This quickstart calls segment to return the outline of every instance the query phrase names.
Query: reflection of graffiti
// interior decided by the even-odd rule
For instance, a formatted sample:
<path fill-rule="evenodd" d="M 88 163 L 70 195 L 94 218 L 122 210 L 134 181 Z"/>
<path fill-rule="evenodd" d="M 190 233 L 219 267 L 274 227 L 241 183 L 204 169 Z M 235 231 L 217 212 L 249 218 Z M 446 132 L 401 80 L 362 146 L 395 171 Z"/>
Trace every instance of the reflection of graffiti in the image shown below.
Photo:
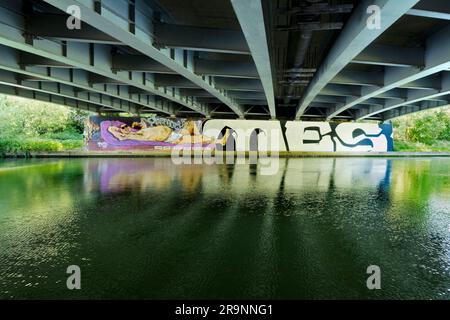
<path fill-rule="evenodd" d="M 200 188 L 202 184 L 202 178 L 205 173 L 214 172 L 215 168 L 208 166 L 178 166 L 174 168 L 173 163 L 163 158 L 161 159 L 110 159 L 106 160 L 98 159 L 90 159 L 84 162 L 85 166 L 85 174 L 84 181 L 86 190 L 92 191 L 97 187 L 101 193 L 116 193 L 132 189 L 136 192 L 147 192 L 149 191 L 162 192 L 168 188 L 177 181 L 183 192 L 194 192 Z"/>
<path fill-rule="evenodd" d="M 315 158 L 293 159 L 280 159 L 280 170 L 270 176 L 264 176 L 249 163 L 238 169 L 234 166 L 174 166 L 170 160 L 162 158 L 149 159 L 89 159 L 85 161 L 85 174 L 84 179 L 85 189 L 93 192 L 97 187 L 101 193 L 122 192 L 132 190 L 136 192 L 148 192 L 154 191 L 161 194 L 174 183 L 184 192 L 193 192 L 203 189 L 205 193 L 214 190 L 220 190 L 225 184 L 229 190 L 238 194 L 245 194 L 248 190 L 248 186 L 254 183 L 255 174 L 258 178 L 258 183 L 264 185 L 265 194 L 276 196 L 282 187 L 284 192 L 291 194 L 300 194 L 304 191 L 314 189 L 326 192 L 334 188 L 342 190 L 369 189 L 375 194 L 388 197 L 386 193 L 390 186 L 391 180 L 391 160 L 376 158 Z M 260 160 L 256 167 L 260 167 L 265 164 Z"/>
<path fill-rule="evenodd" d="M 259 139 L 262 138 L 258 135 L 267 135 L 265 131 L 259 128 L 255 128 L 250 135 L 250 140 L 249 151 L 259 151 Z"/>
<path fill-rule="evenodd" d="M 217 151 L 218 150 L 225 151 L 236 151 L 236 145 L 237 133 L 231 128 L 227 126 L 224 126 L 220 132 L 218 137 L 221 139 L 226 139 L 225 144 L 221 146 L 220 145 L 216 146 Z"/>
<path fill-rule="evenodd" d="M 331 152 L 336 151 L 393 151 L 393 135 L 392 126 L 387 124 L 351 123 L 333 124 L 325 122 L 287 122 L 286 127 L 286 136 L 291 151 L 327 151 Z"/>

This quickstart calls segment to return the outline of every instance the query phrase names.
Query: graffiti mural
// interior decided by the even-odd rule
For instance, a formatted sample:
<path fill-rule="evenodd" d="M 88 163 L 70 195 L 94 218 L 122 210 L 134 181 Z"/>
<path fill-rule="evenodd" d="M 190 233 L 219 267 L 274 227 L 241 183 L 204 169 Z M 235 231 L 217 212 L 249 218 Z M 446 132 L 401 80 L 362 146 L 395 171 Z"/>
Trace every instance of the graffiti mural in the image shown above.
<path fill-rule="evenodd" d="M 325 122 L 314 122 L 290 121 L 286 123 L 286 136 L 290 151 L 323 152 L 333 152 L 337 151 L 356 152 L 382 152 L 393 151 L 393 130 L 392 125 L 386 124 L 356 123 L 346 123 L 336 124 Z"/>
<path fill-rule="evenodd" d="M 286 151 L 286 145 L 284 141 L 282 129 L 280 122 L 275 120 L 271 121 L 261 120 L 236 120 L 215 119 L 204 122 L 203 131 L 206 135 L 211 135 L 220 138 L 228 131 L 228 136 L 226 146 L 226 151 Z"/>
<path fill-rule="evenodd" d="M 175 147 L 212 149 L 234 151 L 285 151 L 286 147 L 279 121 L 237 120 L 195 120 L 157 117 L 141 118 L 129 118 L 125 117 L 107 118 L 94 116 L 89 118 L 85 125 L 85 137 L 88 150 L 129 150 L 133 149 L 169 150 Z"/>
<path fill-rule="evenodd" d="M 226 133 L 223 137 L 217 139 L 210 136 L 204 136 L 201 132 L 202 120 L 176 119 L 172 119 L 159 117 L 139 118 L 130 118 L 126 117 L 108 118 L 98 117 L 94 116 L 89 118 L 85 126 L 85 137 L 88 150 L 103 150 L 107 149 L 114 150 L 144 149 L 163 150 L 169 150 L 175 146 L 207 148 L 214 148 L 218 145 L 225 144 L 228 137 Z"/>
<path fill-rule="evenodd" d="M 325 122 L 313 122 L 291 121 L 286 122 L 284 134 L 280 121 L 250 120 L 229 120 L 225 119 L 199 120 L 171 118 L 165 118 L 156 116 L 145 118 L 122 117 L 108 118 L 93 116 L 88 119 L 85 126 L 85 135 L 87 150 L 170 150 L 176 147 L 224 150 L 231 151 L 286 151 L 288 145 L 290 151 L 320 152 L 349 151 L 365 152 L 378 151 L 393 151 L 393 131 L 392 126 L 387 124 L 349 123 L 336 124 Z"/>

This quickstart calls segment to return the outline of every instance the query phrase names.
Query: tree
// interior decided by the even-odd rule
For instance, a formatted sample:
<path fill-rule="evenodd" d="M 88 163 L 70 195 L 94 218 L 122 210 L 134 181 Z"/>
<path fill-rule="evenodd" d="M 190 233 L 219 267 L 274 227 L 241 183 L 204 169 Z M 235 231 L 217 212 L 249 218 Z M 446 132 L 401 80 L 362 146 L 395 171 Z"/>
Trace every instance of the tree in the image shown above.
<path fill-rule="evenodd" d="M 418 142 L 430 145 L 439 140 L 450 141 L 450 108 L 445 108 L 438 111 L 434 110 L 431 110 L 401 117 L 393 121 L 394 126 L 396 129 L 396 137 L 401 140 L 405 140 L 414 142 Z"/>
<path fill-rule="evenodd" d="M 0 95 L 0 131 L 2 137 L 15 137 L 19 136 L 32 137 L 40 136 L 48 134 L 57 133 L 68 131 L 80 134 L 83 132 L 83 126 L 84 120 L 90 113 L 72 109 L 62 106 L 53 104 L 19 98 Z"/>

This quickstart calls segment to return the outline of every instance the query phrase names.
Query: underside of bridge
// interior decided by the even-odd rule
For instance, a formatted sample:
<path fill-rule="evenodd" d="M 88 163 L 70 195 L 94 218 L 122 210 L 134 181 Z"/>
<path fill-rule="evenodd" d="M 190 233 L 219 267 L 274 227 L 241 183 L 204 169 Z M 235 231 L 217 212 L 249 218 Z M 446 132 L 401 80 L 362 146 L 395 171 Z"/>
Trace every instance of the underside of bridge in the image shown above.
<path fill-rule="evenodd" d="M 0 93 L 15 95 L 62 104 L 77 108 L 105 113 L 125 112 L 135 114 L 153 113 L 170 116 L 219 118 L 323 120 L 343 121 L 364 120 L 385 121 L 405 114 L 448 105 L 450 100 L 450 1 L 439 0 L 189 0 L 0 0 Z"/>

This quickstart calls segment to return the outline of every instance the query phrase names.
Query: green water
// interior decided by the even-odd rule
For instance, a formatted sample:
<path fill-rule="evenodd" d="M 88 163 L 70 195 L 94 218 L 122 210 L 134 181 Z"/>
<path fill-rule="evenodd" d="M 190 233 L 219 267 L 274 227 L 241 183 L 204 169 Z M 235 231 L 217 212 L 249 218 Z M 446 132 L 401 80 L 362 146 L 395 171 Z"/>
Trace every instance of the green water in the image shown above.
<path fill-rule="evenodd" d="M 417 298 L 450 299 L 450 159 L 375 159 L 341 158 L 336 159 L 279 159 L 279 169 L 275 175 L 262 175 L 260 165 L 173 165 L 170 159 L 109 159 L 0 161 L 0 299 L 36 298 L 201 299 L 250 299 Z M 69 291 L 66 286 L 68 265 L 80 265 L 82 290 Z M 381 269 L 381 290 L 367 290 L 368 265 L 378 265 Z"/>

